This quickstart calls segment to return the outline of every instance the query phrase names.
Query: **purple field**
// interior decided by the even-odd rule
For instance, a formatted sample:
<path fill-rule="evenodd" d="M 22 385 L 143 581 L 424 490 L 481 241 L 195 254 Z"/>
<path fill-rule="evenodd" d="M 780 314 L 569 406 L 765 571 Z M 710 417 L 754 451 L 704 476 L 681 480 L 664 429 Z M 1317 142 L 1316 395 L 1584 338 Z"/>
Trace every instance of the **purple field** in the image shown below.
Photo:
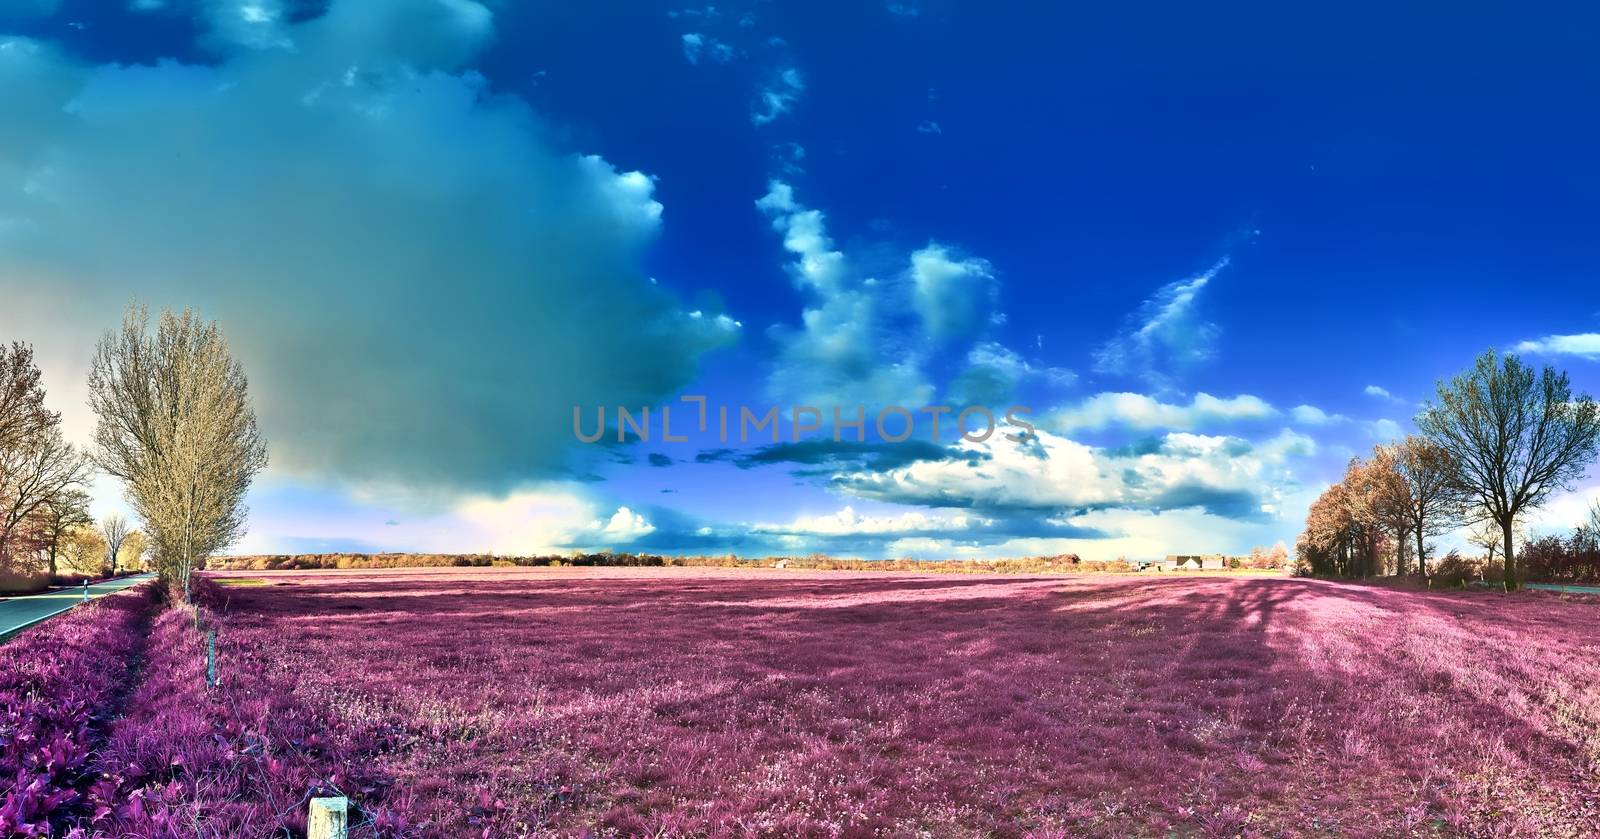
<path fill-rule="evenodd" d="M 334 709 L 342 726 L 405 731 L 381 760 L 414 822 L 453 836 L 483 825 L 491 836 L 542 830 L 630 835 L 1375 835 L 1416 834 L 1586 836 L 1600 830 L 1600 613 L 1594 605 L 1538 596 L 1419 593 L 1348 584 L 1275 579 L 1028 578 L 625 570 L 354 572 L 267 576 L 275 585 L 229 589 L 230 650 L 309 677 L 293 690 L 310 705 Z"/>
<path fill-rule="evenodd" d="M 81 778 L 83 836 L 261 836 L 276 822 L 301 830 L 305 796 L 340 789 L 362 806 L 356 836 L 511 836 L 1596 836 L 1600 818 L 1600 605 L 1539 594 L 1431 593 L 1345 583 L 1249 577 L 1035 577 L 665 569 L 434 570 L 238 574 L 204 590 L 219 633 L 221 685 L 208 691 L 198 670 L 198 636 L 176 611 L 157 618 L 142 675 L 97 740 L 103 779 Z"/>

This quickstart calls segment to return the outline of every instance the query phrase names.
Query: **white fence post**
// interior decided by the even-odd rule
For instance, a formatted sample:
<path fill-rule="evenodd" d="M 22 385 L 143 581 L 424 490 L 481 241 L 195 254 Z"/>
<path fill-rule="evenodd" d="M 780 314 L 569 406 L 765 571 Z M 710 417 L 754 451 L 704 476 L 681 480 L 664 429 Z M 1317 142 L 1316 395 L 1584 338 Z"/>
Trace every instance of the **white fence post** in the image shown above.
<path fill-rule="evenodd" d="M 310 799 L 307 827 L 307 839 L 347 839 L 348 833 L 347 817 L 348 801 L 346 797 L 323 797 Z"/>

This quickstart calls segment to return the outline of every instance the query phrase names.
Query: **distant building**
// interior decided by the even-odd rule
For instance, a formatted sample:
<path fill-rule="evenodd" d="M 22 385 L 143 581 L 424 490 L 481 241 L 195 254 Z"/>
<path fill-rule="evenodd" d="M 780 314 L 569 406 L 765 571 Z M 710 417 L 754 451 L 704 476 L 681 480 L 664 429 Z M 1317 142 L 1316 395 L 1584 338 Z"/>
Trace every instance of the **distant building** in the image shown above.
<path fill-rule="evenodd" d="M 1220 570 L 1228 568 L 1228 558 L 1221 554 L 1205 554 L 1203 555 L 1168 555 L 1165 561 L 1172 568 L 1176 570 Z"/>

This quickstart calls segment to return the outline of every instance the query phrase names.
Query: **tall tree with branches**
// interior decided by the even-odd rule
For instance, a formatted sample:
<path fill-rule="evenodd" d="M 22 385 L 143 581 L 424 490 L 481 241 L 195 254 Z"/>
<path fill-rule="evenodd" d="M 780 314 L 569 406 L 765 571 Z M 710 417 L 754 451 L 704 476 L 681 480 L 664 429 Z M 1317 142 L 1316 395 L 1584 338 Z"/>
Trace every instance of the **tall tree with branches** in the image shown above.
<path fill-rule="evenodd" d="M 1367 497 L 1367 514 L 1372 521 L 1392 535 L 1396 574 L 1404 574 L 1406 570 L 1406 545 L 1414 522 L 1409 513 L 1411 494 L 1400 469 L 1401 444 L 1376 445 L 1371 459 L 1364 465 L 1365 479 L 1370 485 Z"/>
<path fill-rule="evenodd" d="M 1454 481 L 1455 470 L 1448 451 L 1424 438 L 1414 435 L 1409 435 L 1394 447 L 1393 469 L 1400 480 L 1400 510 L 1410 534 L 1414 536 L 1419 571 L 1425 579 L 1428 575 L 1426 556 L 1426 539 L 1456 528 L 1461 523 L 1464 504 L 1463 494 Z"/>
<path fill-rule="evenodd" d="M 48 571 L 51 576 L 57 576 L 59 560 L 68 537 L 75 530 L 92 525 L 93 519 L 89 510 L 90 496 L 79 488 L 73 487 L 54 494 L 41 506 L 39 515 L 42 549 L 46 553 Z"/>
<path fill-rule="evenodd" d="M 41 382 L 41 373 L 35 363 L 31 346 L 18 342 L 0 346 L 0 450 L 15 449 L 37 439 L 59 423 L 59 415 L 46 409 L 44 405 L 45 391 Z"/>
<path fill-rule="evenodd" d="M 127 519 L 119 514 L 112 514 L 103 518 L 100 524 L 100 532 L 106 543 L 108 560 L 112 575 L 116 575 L 118 564 L 118 557 L 124 543 L 130 533 L 130 527 Z"/>
<path fill-rule="evenodd" d="M 1500 356 L 1492 349 L 1479 356 L 1472 368 L 1437 386 L 1437 400 L 1426 405 L 1416 421 L 1423 434 L 1449 457 L 1451 482 L 1500 526 L 1504 543 L 1505 589 L 1514 591 L 1519 585 L 1512 530 L 1519 515 L 1546 502 L 1553 491 L 1569 489 L 1600 450 L 1600 409 L 1589 395 L 1573 398 L 1569 377 L 1547 366 L 1537 373 L 1514 355 Z"/>
<path fill-rule="evenodd" d="M 237 541 L 245 529 L 247 513 L 243 500 L 256 473 L 266 465 L 267 455 L 250 401 L 246 376 L 214 322 L 204 322 L 189 309 L 179 315 L 163 312 L 152 335 L 148 310 L 134 305 L 125 315 L 121 328 L 108 333 L 98 344 L 90 372 L 90 403 L 97 416 L 94 458 L 104 471 L 122 480 L 130 503 L 148 528 L 160 573 L 188 597 L 191 574 L 197 563 Z"/>
<path fill-rule="evenodd" d="M 0 449 L 0 568 L 10 567 L 27 531 L 38 528 L 45 505 L 86 482 L 91 470 L 88 460 L 64 439 L 57 425 L 51 424 L 30 436 Z"/>

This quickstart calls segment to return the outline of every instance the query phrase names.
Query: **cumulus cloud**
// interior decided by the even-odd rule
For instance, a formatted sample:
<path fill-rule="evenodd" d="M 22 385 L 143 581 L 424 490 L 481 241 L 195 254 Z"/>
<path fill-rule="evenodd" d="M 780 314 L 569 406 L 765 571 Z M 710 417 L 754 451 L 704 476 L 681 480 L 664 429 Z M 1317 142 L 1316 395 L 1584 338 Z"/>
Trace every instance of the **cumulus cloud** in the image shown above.
<path fill-rule="evenodd" d="M 884 272 L 871 271 L 839 250 L 828 233 L 825 214 L 798 201 L 790 184 L 775 179 L 756 205 L 783 236 L 783 247 L 796 258 L 787 268 L 795 284 L 808 297 L 800 330 L 777 326 L 771 331 L 779 346 L 779 358 L 770 383 L 773 394 L 814 406 L 928 405 L 934 391 L 925 370 L 929 359 L 948 349 L 966 350 L 967 368 L 950 387 L 952 396 L 979 404 L 998 404 L 1020 380 L 1038 376 L 1054 385 L 1069 384 L 1074 377 L 1071 371 L 1031 364 L 984 334 L 1004 319 L 996 311 L 998 284 L 988 261 L 935 241 L 904 256 L 897 254 L 872 263 Z"/>
<path fill-rule="evenodd" d="M 1567 335 L 1551 335 L 1536 339 L 1521 341 L 1512 348 L 1514 352 L 1543 355 L 1564 355 L 1573 356 L 1587 360 L 1600 360 L 1600 333 L 1583 333 Z"/>
<path fill-rule="evenodd" d="M 827 233 L 822 212 L 798 204 L 789 185 L 775 180 L 756 206 L 771 218 L 773 227 L 784 235 L 783 246 L 796 257 L 789 270 L 797 286 L 810 293 L 811 300 L 803 312 L 800 330 L 776 329 L 773 334 L 781 349 L 770 385 L 775 393 L 812 405 L 841 405 L 926 404 L 933 390 L 924 377 L 914 347 L 904 345 L 886 321 L 891 313 L 883 308 L 881 281 L 856 275 Z"/>
<path fill-rule="evenodd" d="M 1276 517 L 1284 494 L 1296 487 L 1291 461 L 1315 454 L 1315 443 L 1309 438 L 1288 430 L 1257 444 L 1240 438 L 1177 432 L 1123 447 L 1097 448 L 1043 430 L 1018 442 L 998 434 L 984 442 L 959 441 L 956 448 L 973 450 L 975 458 L 920 462 L 884 472 L 840 473 L 833 482 L 842 491 L 870 499 L 933 507 L 970 508 L 979 511 L 1083 511 L 1119 508 L 1154 511 L 1194 508 L 1224 518 L 1255 519 Z"/>
<path fill-rule="evenodd" d="M 1095 370 L 1102 373 L 1139 376 L 1157 387 L 1170 387 L 1176 374 L 1189 367 L 1212 357 L 1219 327 L 1200 316 L 1197 301 L 1202 291 L 1230 262 L 1225 256 L 1198 276 L 1169 283 L 1143 302 L 1136 313 L 1129 317 L 1123 331 L 1108 341 L 1095 353 Z"/>
<path fill-rule="evenodd" d="M 1117 426 L 1136 429 L 1186 429 L 1230 422 L 1267 419 L 1277 415 L 1277 410 L 1260 398 L 1247 393 L 1223 399 L 1203 392 L 1196 394 L 1188 404 L 1166 403 L 1148 395 L 1128 392 L 1110 392 L 1097 394 L 1078 404 L 1056 409 L 1045 417 L 1046 427 L 1065 432 L 1082 429 L 1095 429 Z"/>
<path fill-rule="evenodd" d="M 24 37 L 0 38 L 0 100 L 7 102 L 7 130 L 0 133 L 0 277 L 8 304 L 0 313 L 0 332 L 35 342 L 52 370 L 82 371 L 85 350 L 133 296 L 158 307 L 191 305 L 220 321 L 249 373 L 276 469 L 393 492 L 500 491 L 561 469 L 569 454 L 571 406 L 658 403 L 691 380 L 699 356 L 736 338 L 737 323 L 713 313 L 695 318 L 639 271 L 641 256 L 663 224 L 651 177 L 562 149 L 522 101 L 496 92 L 464 65 L 493 35 L 488 10 L 468 0 L 406 0 L 389 4 L 336 0 L 322 15 L 292 23 L 268 4 L 214 3 L 210 11 L 272 26 L 293 48 L 280 48 L 214 23 L 216 43 L 228 45 L 215 65 L 94 65 Z M 54 385 L 63 406 L 83 402 L 66 371 Z"/>
<path fill-rule="evenodd" d="M 655 528 L 645 517 L 626 506 L 620 506 L 609 514 L 580 490 L 557 486 L 519 490 L 503 497 L 478 497 L 463 503 L 448 518 L 430 523 L 435 531 L 444 535 L 439 550 L 477 550 L 509 555 L 524 555 L 561 552 L 569 549 L 621 547 L 653 532 Z"/>
<path fill-rule="evenodd" d="M 757 125 L 768 124 L 792 110 L 805 88 L 803 77 L 798 69 L 792 66 L 778 70 L 770 81 L 760 89 L 757 104 L 751 115 L 752 121 Z"/>

